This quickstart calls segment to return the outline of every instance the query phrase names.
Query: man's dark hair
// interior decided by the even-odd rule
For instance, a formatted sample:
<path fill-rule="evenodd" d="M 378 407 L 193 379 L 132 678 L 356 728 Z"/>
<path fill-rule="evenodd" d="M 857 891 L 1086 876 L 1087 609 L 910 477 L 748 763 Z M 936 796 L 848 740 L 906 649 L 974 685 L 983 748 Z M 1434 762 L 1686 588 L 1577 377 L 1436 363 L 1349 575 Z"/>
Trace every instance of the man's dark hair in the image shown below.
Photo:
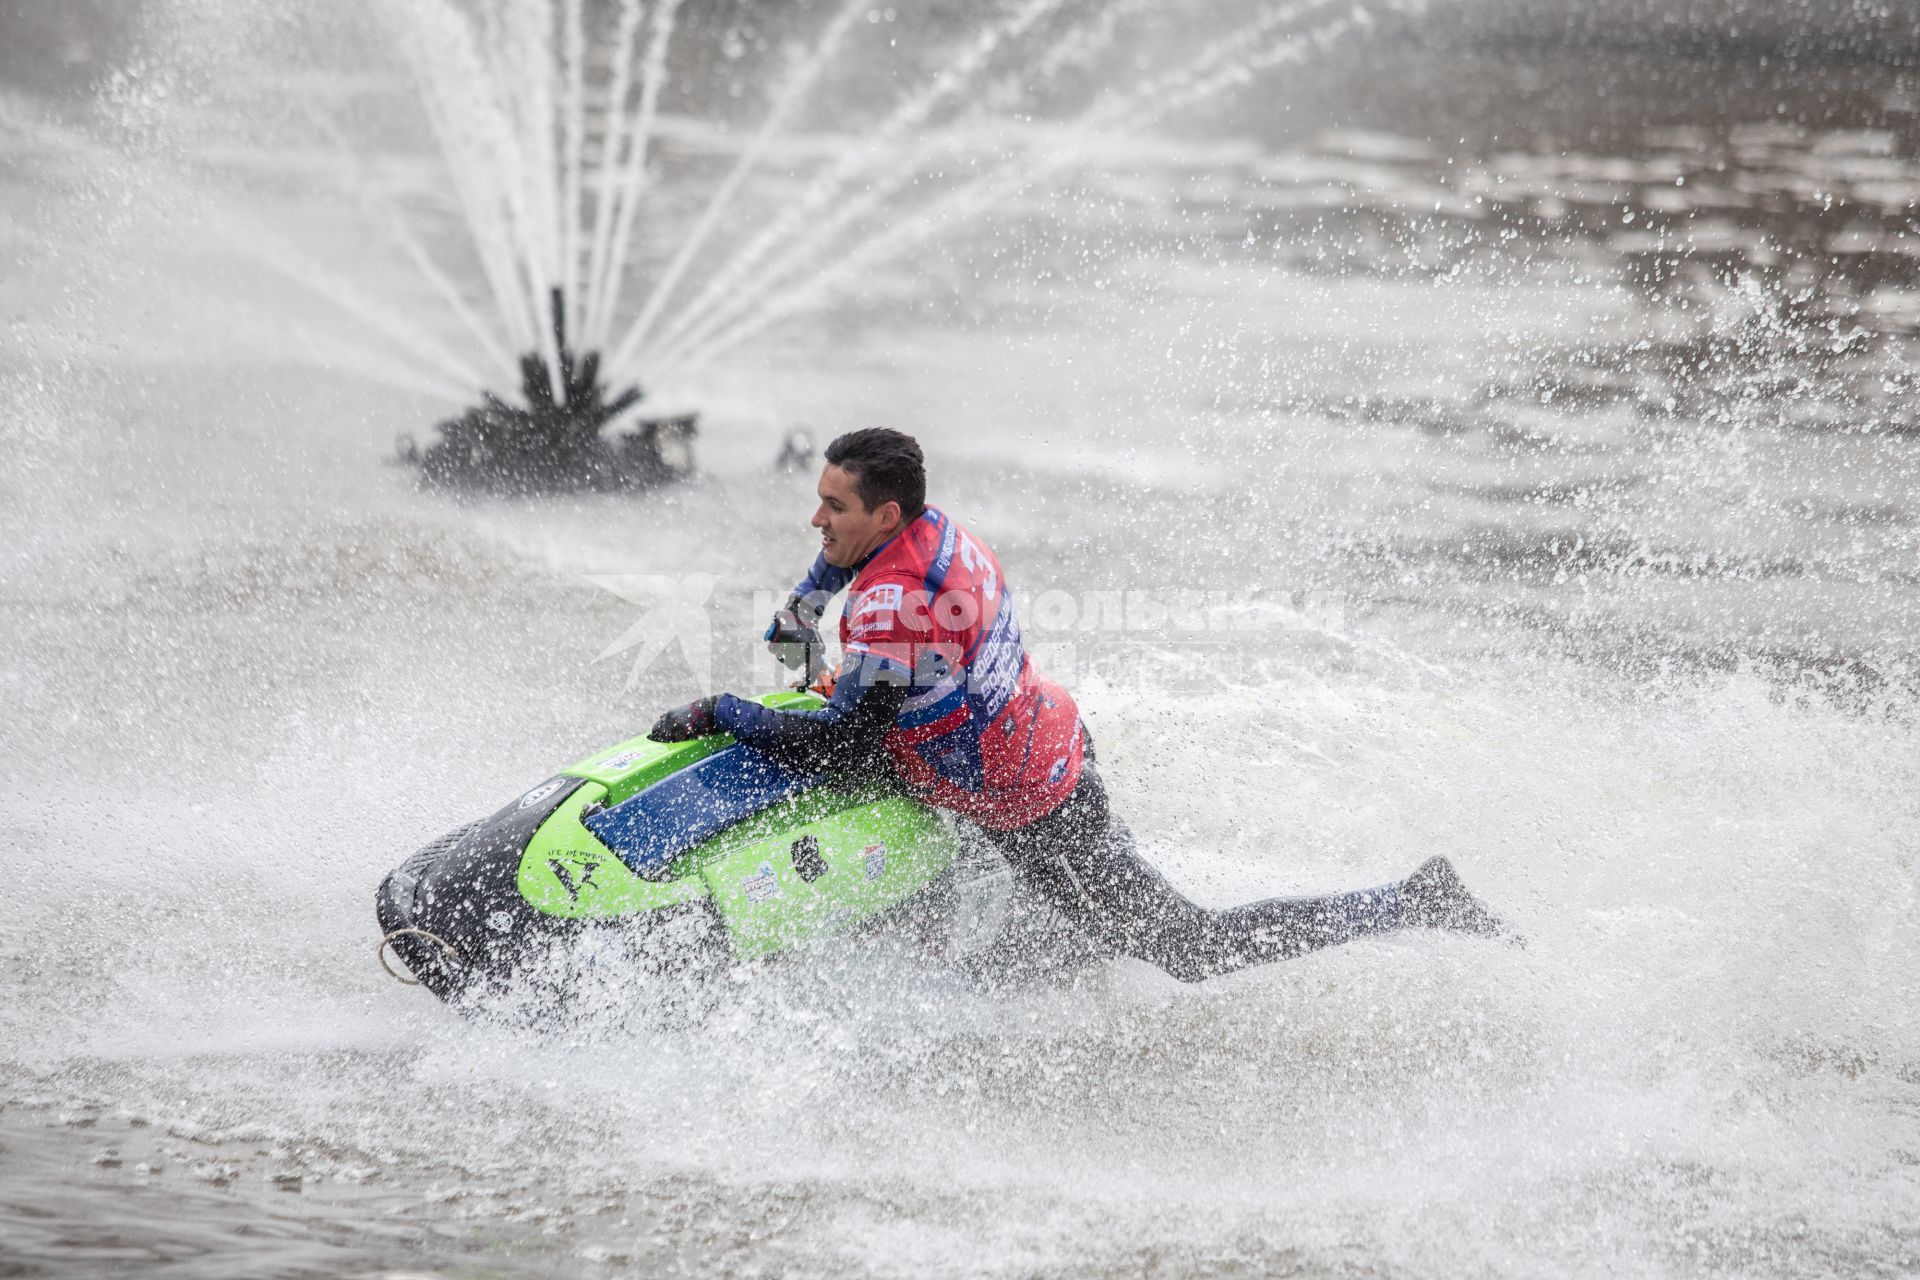
<path fill-rule="evenodd" d="M 853 477 L 855 492 L 869 513 L 890 500 L 899 503 L 903 522 L 911 522 L 925 510 L 925 474 L 923 453 L 914 438 L 891 428 L 869 428 L 843 434 L 828 444 L 824 456 L 827 463 L 841 467 Z"/>

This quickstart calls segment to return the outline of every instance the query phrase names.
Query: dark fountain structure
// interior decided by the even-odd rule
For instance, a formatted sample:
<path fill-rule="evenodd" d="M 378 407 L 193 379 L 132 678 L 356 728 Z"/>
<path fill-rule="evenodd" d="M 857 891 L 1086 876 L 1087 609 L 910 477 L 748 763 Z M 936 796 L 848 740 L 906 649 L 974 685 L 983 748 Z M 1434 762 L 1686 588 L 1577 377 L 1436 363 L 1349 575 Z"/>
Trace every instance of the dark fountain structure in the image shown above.
<path fill-rule="evenodd" d="M 423 486 L 510 495 L 621 491 L 652 487 L 687 477 L 693 470 L 692 444 L 698 414 L 638 420 L 629 428 L 609 433 L 608 426 L 644 398 L 637 384 L 612 395 L 600 379 L 600 354 L 592 351 L 576 358 L 567 341 L 563 292 L 556 288 L 551 293 L 552 322 L 559 368 L 556 380 L 544 355 L 529 352 L 519 359 L 525 408 L 512 405 L 490 392 L 483 392 L 482 403 L 437 425 L 438 439 L 422 450 L 409 434 L 398 441 L 397 461 L 419 468 Z"/>

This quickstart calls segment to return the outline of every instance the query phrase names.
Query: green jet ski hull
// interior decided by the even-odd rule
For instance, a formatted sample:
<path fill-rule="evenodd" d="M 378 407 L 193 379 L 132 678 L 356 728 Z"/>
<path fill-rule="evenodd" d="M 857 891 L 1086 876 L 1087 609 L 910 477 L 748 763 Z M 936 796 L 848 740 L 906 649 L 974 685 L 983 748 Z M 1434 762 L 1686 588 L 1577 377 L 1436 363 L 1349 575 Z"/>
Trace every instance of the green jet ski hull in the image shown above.
<path fill-rule="evenodd" d="M 768 958 L 871 925 L 934 885 L 954 866 L 960 848 L 952 829 L 929 808 L 895 791 L 848 788 L 764 770 L 765 759 L 720 734 L 686 743 L 662 744 L 640 736 L 602 750 L 523 793 L 491 816 L 456 829 L 415 853 L 385 878 L 375 897 L 384 948 L 389 946 L 419 982 L 450 1003 L 525 980 L 565 973 L 565 957 L 597 950 L 644 956 L 656 967 L 707 966 Z M 777 693 L 760 700 L 783 710 L 820 706 L 812 694 Z"/>

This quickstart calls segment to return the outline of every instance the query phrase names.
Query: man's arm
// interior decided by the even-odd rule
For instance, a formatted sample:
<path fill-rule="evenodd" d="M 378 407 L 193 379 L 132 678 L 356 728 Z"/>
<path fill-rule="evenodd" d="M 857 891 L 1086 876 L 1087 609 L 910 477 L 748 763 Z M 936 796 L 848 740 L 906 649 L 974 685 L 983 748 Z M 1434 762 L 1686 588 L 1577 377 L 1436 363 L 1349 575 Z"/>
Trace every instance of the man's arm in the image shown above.
<path fill-rule="evenodd" d="M 681 741 L 719 731 L 731 732 L 737 740 L 763 751 L 783 765 L 804 772 L 875 773 L 883 763 L 882 744 L 911 691 L 913 645 L 895 606 L 871 611 L 856 622 L 833 694 L 826 706 L 809 712 L 776 711 L 728 694 L 707 698 L 663 716 L 650 735 L 659 741 Z M 831 592 L 840 589 L 854 576 L 852 571 L 828 565 L 822 556 L 799 587 Z M 903 599 L 904 582 L 894 588 L 896 600 Z"/>
<path fill-rule="evenodd" d="M 726 693 L 719 696 L 713 709 L 716 726 L 796 771 L 860 775 L 877 773 L 883 764 L 882 744 L 909 692 L 909 676 L 891 663 L 857 662 L 857 668 L 842 675 L 827 706 L 812 711 L 776 711 Z"/>
<path fill-rule="evenodd" d="M 763 637 L 770 651 L 786 667 L 805 670 L 804 684 L 810 684 L 827 666 L 825 645 L 816 627 L 830 598 L 849 583 L 854 575 L 852 570 L 829 564 L 821 553 L 803 579 L 797 584 L 785 605 L 775 613 Z"/>

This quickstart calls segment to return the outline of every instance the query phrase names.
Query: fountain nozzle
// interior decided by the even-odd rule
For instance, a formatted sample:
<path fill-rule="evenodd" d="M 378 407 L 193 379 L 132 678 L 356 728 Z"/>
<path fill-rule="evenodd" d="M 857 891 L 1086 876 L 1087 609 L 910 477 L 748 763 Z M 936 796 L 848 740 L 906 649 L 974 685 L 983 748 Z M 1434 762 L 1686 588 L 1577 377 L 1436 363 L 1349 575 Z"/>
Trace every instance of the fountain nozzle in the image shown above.
<path fill-rule="evenodd" d="M 603 429 L 644 398 L 637 384 L 611 396 L 601 381 L 599 352 L 576 356 L 567 341 L 564 294 L 555 287 L 550 296 L 557 371 L 542 352 L 528 352 L 519 358 L 524 407 L 512 405 L 491 392 L 482 392 L 482 403 L 438 425 L 439 439 L 423 451 L 402 436 L 397 460 L 419 467 L 423 482 L 432 486 L 498 492 L 538 493 L 639 488 L 681 478 L 692 471 L 690 442 L 697 425 L 697 414 L 637 421 L 632 430 L 603 435 Z"/>

